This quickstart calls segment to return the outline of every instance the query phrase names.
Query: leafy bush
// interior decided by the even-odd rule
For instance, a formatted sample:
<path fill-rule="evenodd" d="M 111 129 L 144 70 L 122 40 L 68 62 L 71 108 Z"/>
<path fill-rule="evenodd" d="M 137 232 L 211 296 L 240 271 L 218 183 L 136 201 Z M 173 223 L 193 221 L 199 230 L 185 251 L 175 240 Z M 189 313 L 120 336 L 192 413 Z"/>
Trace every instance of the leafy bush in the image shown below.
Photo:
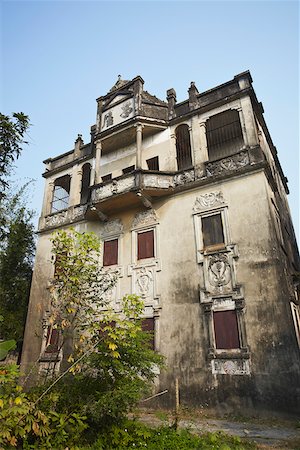
<path fill-rule="evenodd" d="M 42 448 L 47 449 L 64 449 L 68 446 L 75 444 L 80 437 L 83 431 L 87 426 L 84 420 L 86 418 L 75 413 L 58 413 L 52 410 L 46 411 L 38 408 L 32 398 L 27 394 L 22 391 L 22 387 L 17 384 L 17 381 L 20 376 L 18 366 L 14 365 L 8 366 L 0 366 L 0 444 L 1 448 L 11 448 L 19 446 L 25 449 Z"/>

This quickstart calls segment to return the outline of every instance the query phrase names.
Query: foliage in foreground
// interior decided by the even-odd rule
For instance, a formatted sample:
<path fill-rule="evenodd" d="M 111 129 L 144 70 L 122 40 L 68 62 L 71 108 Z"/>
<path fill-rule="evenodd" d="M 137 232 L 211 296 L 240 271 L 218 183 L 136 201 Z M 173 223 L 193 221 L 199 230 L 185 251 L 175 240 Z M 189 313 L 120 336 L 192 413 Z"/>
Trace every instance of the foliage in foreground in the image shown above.
<path fill-rule="evenodd" d="M 240 438 L 226 435 L 223 433 L 207 433 L 201 436 L 195 435 L 185 429 L 177 431 L 173 428 L 164 426 L 156 429 L 150 428 L 140 423 L 133 421 L 126 421 L 121 425 L 112 427 L 100 435 L 93 445 L 86 447 L 82 447 L 82 450 L 122 450 L 126 449 L 171 450 L 233 450 L 254 449 L 256 448 L 254 444 L 242 441 Z"/>
<path fill-rule="evenodd" d="M 76 443 L 87 426 L 85 423 L 85 418 L 76 413 L 59 413 L 50 409 L 46 411 L 38 407 L 31 396 L 23 392 L 22 388 L 17 382 L 19 375 L 18 365 L 7 366 L 0 366 L 0 448 L 5 448 L 42 449 L 63 449 Z"/>

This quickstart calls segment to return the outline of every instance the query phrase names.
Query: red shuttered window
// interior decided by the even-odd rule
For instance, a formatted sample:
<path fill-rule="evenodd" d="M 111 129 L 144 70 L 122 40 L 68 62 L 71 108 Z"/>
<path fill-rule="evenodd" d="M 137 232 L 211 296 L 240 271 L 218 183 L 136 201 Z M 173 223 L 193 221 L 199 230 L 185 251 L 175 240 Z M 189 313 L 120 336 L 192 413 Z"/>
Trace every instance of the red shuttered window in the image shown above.
<path fill-rule="evenodd" d="M 154 318 L 147 318 L 142 320 L 141 327 L 143 331 L 149 333 L 149 335 L 152 337 L 150 338 L 149 339 L 149 347 L 153 350 L 155 350 L 154 330 Z"/>
<path fill-rule="evenodd" d="M 103 266 L 107 266 L 114 265 L 118 264 L 118 239 L 114 239 L 114 240 L 105 241 L 104 244 L 103 265 Z"/>
<path fill-rule="evenodd" d="M 235 349 L 240 348 L 240 343 L 238 327 L 236 312 L 235 310 L 230 310 L 226 311 L 217 311 L 213 312 L 214 327 L 215 335 L 216 349 Z"/>
<path fill-rule="evenodd" d="M 138 233 L 138 259 L 141 259 L 154 257 L 154 230 L 149 230 L 151 231 L 147 231 Z"/>
<path fill-rule="evenodd" d="M 55 329 L 51 327 L 53 326 L 48 326 L 47 332 L 46 343 L 45 353 L 57 353 L 59 349 L 59 340 L 60 334 L 58 329 Z"/>

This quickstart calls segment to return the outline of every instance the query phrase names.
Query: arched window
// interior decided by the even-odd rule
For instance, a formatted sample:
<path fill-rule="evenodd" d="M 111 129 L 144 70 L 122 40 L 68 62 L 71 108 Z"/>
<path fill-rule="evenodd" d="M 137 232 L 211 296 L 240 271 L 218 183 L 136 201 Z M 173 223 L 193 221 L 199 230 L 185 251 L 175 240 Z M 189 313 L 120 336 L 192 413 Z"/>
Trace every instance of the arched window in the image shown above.
<path fill-rule="evenodd" d="M 206 123 L 206 132 L 208 151 L 209 160 L 215 160 L 226 157 L 238 152 L 242 148 L 244 144 L 242 131 L 238 110 L 228 110 L 226 111 L 215 115 L 208 119 Z"/>
<path fill-rule="evenodd" d="M 66 175 L 56 179 L 54 183 L 54 187 L 52 203 L 51 211 L 52 213 L 68 208 L 69 203 L 70 189 L 70 182 L 71 178 L 70 175 Z"/>
<path fill-rule="evenodd" d="M 90 192 L 90 188 L 89 190 L 90 185 L 91 169 L 91 165 L 88 163 L 83 165 L 82 170 L 82 175 L 81 194 L 81 198 L 80 202 L 81 204 L 85 203 L 89 200 Z"/>
<path fill-rule="evenodd" d="M 178 170 L 183 170 L 192 167 L 192 161 L 191 148 L 189 128 L 187 124 L 182 124 L 177 127 L 175 131 L 176 138 L 176 142 L 177 164 Z"/>

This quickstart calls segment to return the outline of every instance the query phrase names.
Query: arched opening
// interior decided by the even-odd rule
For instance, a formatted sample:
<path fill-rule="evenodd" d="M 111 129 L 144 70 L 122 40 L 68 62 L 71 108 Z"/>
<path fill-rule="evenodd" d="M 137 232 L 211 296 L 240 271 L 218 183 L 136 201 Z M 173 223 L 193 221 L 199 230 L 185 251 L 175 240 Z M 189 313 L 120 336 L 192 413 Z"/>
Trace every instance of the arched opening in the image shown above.
<path fill-rule="evenodd" d="M 88 163 L 83 165 L 82 170 L 82 175 L 81 194 L 80 204 L 86 203 L 89 201 L 90 193 L 90 187 L 91 169 L 91 165 Z"/>
<path fill-rule="evenodd" d="M 69 204 L 70 190 L 70 183 L 71 179 L 70 175 L 66 175 L 56 179 L 54 183 L 53 199 L 52 200 L 51 213 L 52 213 L 68 208 Z"/>
<path fill-rule="evenodd" d="M 190 134 L 188 125 L 182 124 L 177 127 L 175 131 L 176 138 L 176 142 L 177 164 L 178 170 L 182 170 L 187 169 L 192 167 L 191 143 L 190 142 Z"/>
<path fill-rule="evenodd" d="M 227 111 L 217 114 L 208 119 L 206 123 L 206 133 L 209 161 L 220 159 L 238 152 L 243 147 L 244 143 L 241 125 L 238 110 L 227 110 Z"/>

